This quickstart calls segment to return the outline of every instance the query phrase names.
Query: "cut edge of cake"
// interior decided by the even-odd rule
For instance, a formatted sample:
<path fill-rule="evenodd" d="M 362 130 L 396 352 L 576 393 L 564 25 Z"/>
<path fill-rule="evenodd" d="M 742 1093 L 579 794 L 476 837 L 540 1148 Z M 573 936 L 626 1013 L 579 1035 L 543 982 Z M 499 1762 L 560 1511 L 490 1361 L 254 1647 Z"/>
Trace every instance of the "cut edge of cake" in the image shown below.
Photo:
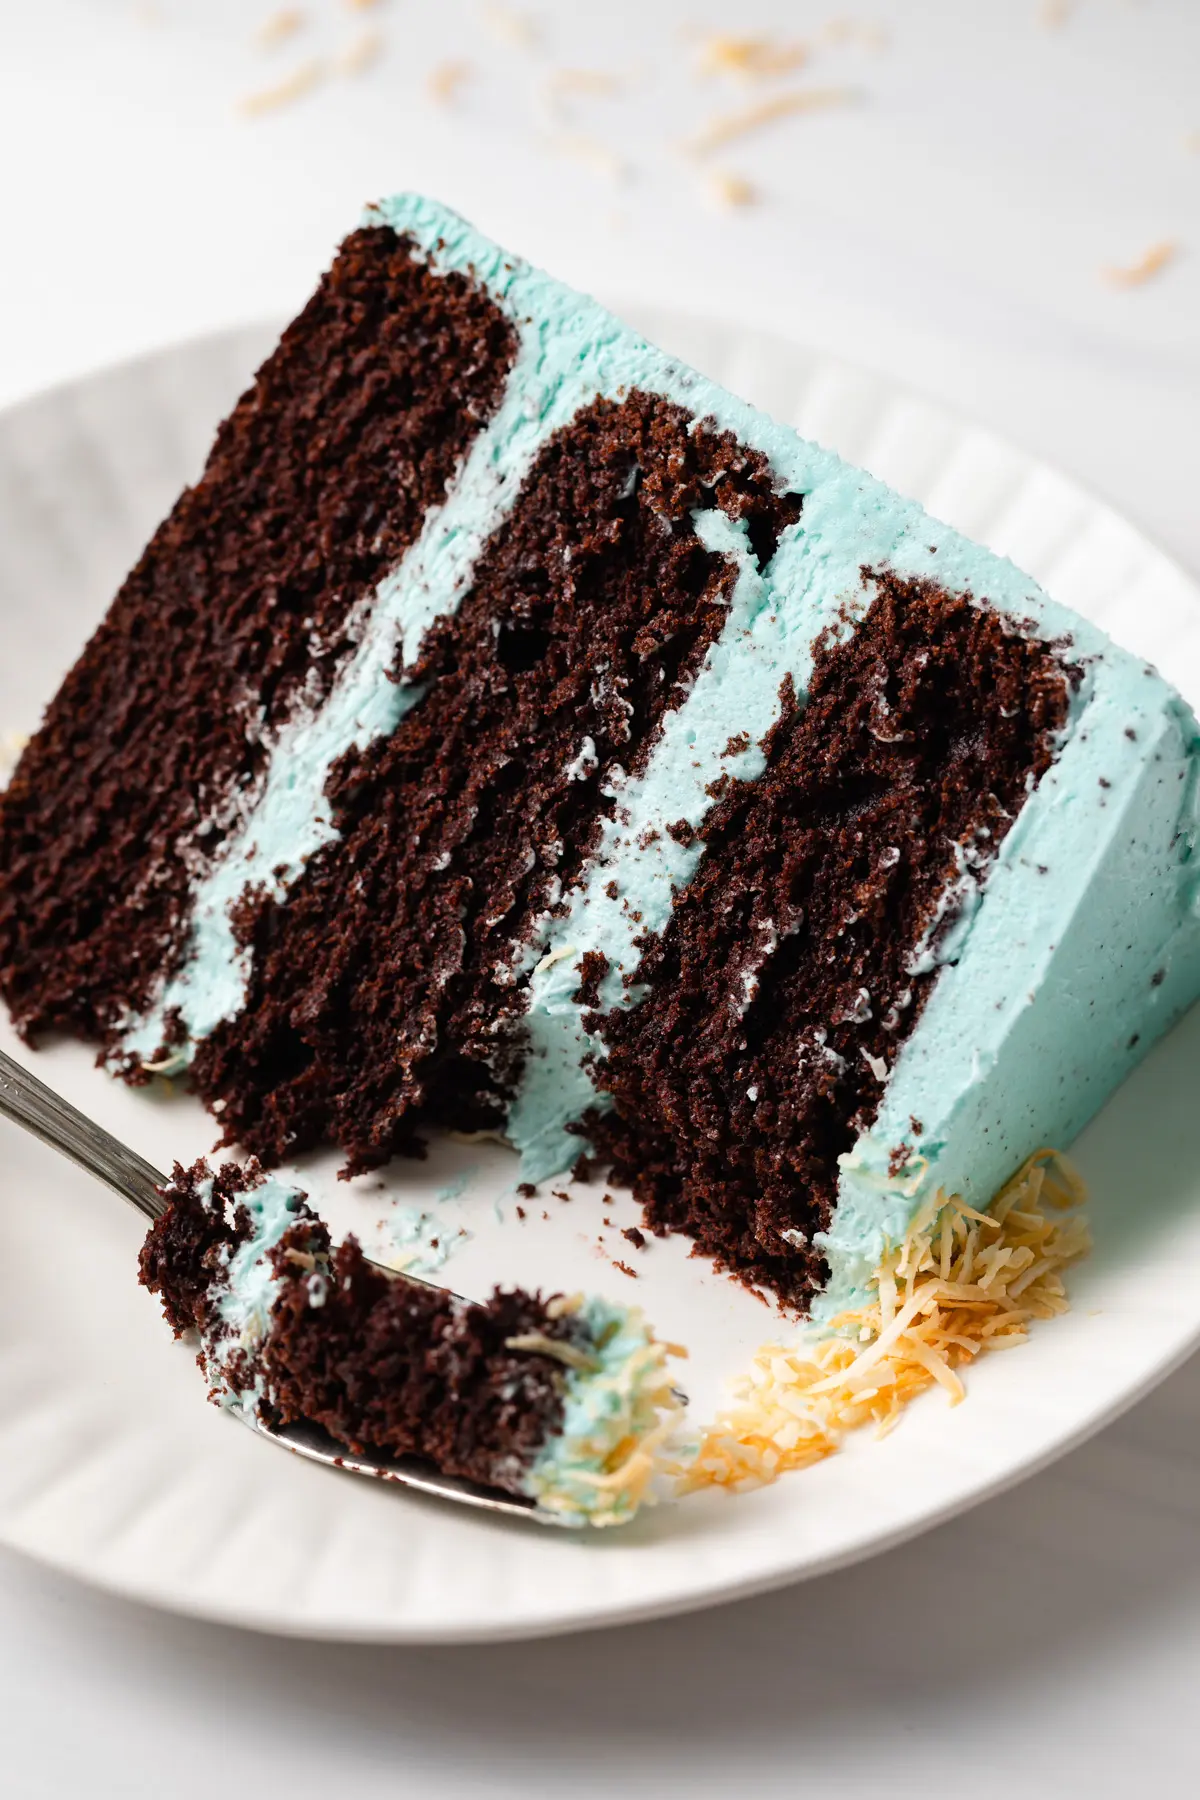
<path fill-rule="evenodd" d="M 541 459 L 590 404 L 647 393 L 766 465 L 778 515 L 765 553 L 756 502 L 745 485 L 692 510 L 684 524 L 717 587 L 724 618 L 626 768 L 612 753 L 601 771 L 591 735 L 570 746 L 567 785 L 603 778 L 588 851 L 573 887 L 553 893 L 493 978 L 519 991 L 520 1073 L 496 1101 L 531 1180 L 563 1170 L 587 1148 L 580 1121 L 606 1104 L 593 1073 L 606 1054 L 605 1021 L 636 1006 L 645 944 L 663 935 L 704 863 L 704 831 L 729 786 L 760 781 L 789 695 L 802 712 L 811 683 L 894 587 L 913 597 L 934 590 L 1000 617 L 1005 636 L 1040 645 L 1061 673 L 1066 711 L 1049 762 L 1006 823 L 998 852 L 978 838 L 950 845 L 938 898 L 907 950 L 925 1007 L 891 1063 L 867 1053 L 876 1110 L 837 1158 L 836 1204 L 822 1231 L 793 1233 L 802 1271 L 821 1253 L 831 1270 L 816 1310 L 828 1317 L 862 1298 L 887 1251 L 938 1194 L 983 1205 L 1037 1143 L 1069 1142 L 1138 1059 L 1200 992 L 1200 936 L 1194 851 L 1197 822 L 1197 725 L 1162 677 L 1053 601 L 1015 567 L 932 520 L 920 508 L 650 346 L 597 305 L 505 253 L 443 207 L 409 194 L 368 209 L 364 230 L 397 232 L 415 260 L 496 308 L 516 344 L 497 397 L 464 401 L 476 426 L 440 502 L 427 503 L 414 539 L 356 610 L 346 649 L 311 708 L 300 698 L 270 733 L 248 807 L 230 812 L 219 855 L 207 858 L 193 840 L 188 951 L 150 1006 L 120 1023 L 118 1053 L 143 1070 L 176 1073 L 243 1008 L 258 951 L 245 903 L 256 894 L 279 905 L 341 840 L 329 786 L 346 759 L 368 760 L 421 706 L 441 676 L 421 673 L 432 641 L 468 598 L 479 566 Z M 771 1225 L 772 1256 L 782 1265 L 792 1239 Z M 754 977 L 767 1000 L 774 944 Z M 425 1051 L 417 1018 L 413 1066 Z"/>
<path fill-rule="evenodd" d="M 656 1339 L 641 1311 L 594 1295 L 552 1296 L 498 1289 L 488 1303 L 470 1301 L 370 1262 L 352 1237 L 336 1248 L 303 1192 L 253 1165 L 212 1168 L 203 1160 L 176 1170 L 164 1193 L 168 1208 L 149 1230 L 139 1258 L 142 1284 L 158 1296 L 176 1336 L 198 1333 L 198 1359 L 213 1402 L 250 1424 L 315 1423 L 356 1454 L 422 1457 L 451 1475 L 527 1498 L 568 1525 L 602 1527 L 624 1523 L 654 1499 L 671 1460 L 664 1448 L 683 1410 L 666 1364 L 685 1351 Z"/>

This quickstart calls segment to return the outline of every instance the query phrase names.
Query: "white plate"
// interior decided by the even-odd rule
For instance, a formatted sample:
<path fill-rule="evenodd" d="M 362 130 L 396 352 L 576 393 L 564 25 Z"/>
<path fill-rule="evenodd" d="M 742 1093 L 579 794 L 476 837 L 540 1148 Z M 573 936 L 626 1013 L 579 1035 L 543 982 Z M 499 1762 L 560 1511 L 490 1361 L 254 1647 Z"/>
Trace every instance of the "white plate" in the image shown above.
<path fill-rule="evenodd" d="M 1135 1399 L 1200 1342 L 1200 1163 L 1191 1072 L 1200 1053 L 1200 1008 L 1127 1084 L 1076 1149 L 1093 1189 L 1097 1254 L 1073 1276 L 1074 1311 L 971 1373 L 969 1403 L 953 1411 L 931 1396 L 885 1442 L 853 1441 L 844 1454 L 747 1497 L 708 1494 L 646 1515 L 630 1529 L 582 1538 L 495 1520 L 319 1470 L 273 1449 L 203 1402 L 199 1376 L 134 1280 L 139 1222 L 114 1199 L 12 1128 L 3 1127 L 0 1206 L 8 1253 L 0 1263 L 0 1541 L 111 1590 L 180 1611 L 306 1636 L 421 1642 L 517 1637 L 662 1614 L 770 1587 L 859 1559 L 968 1507 L 1066 1450 Z M 0 416 L 0 605 L 7 652 L 0 666 L 0 731 L 29 729 L 153 524 L 199 467 L 211 430 L 274 335 L 258 327 L 181 346 L 42 396 Z M 652 337 L 923 501 L 933 512 L 1010 555 L 1062 599 L 1156 662 L 1196 701 L 1200 696 L 1200 591 L 1131 527 L 1057 473 L 875 376 L 749 332 L 670 315 L 637 318 Z M 699 1417 L 774 1323 L 759 1303 L 669 1241 L 635 1252 L 617 1233 L 636 1218 L 629 1199 L 581 1189 L 516 1210 L 514 1160 L 501 1148 L 439 1144 L 428 1164 L 399 1165 L 380 1178 L 337 1184 L 333 1157 L 311 1159 L 303 1177 L 334 1225 L 366 1236 L 394 1206 L 431 1203 L 449 1229 L 468 1228 L 447 1274 L 457 1288 L 482 1292 L 495 1279 L 598 1288 L 642 1303 L 664 1333 L 693 1346 L 685 1380 Z M 40 1073 L 160 1165 L 207 1150 L 214 1129 L 192 1100 L 133 1093 L 101 1076 L 80 1046 L 60 1045 L 38 1058 Z M 469 1190 L 454 1199 L 433 1197 L 467 1171 Z M 637 1266 L 636 1286 L 613 1262 Z"/>

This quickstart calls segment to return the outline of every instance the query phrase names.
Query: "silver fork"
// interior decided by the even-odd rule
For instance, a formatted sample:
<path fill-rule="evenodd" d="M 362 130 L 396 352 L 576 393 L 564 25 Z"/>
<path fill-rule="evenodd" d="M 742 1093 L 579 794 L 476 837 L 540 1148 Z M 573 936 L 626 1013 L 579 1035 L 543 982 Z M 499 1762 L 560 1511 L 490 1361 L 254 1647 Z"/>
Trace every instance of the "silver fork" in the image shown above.
<path fill-rule="evenodd" d="M 0 1051 L 0 1112 L 90 1173 L 154 1222 L 168 1207 L 161 1191 L 167 1178 L 4 1053 Z M 254 1417 L 245 1420 L 262 1436 L 296 1454 L 329 1467 L 395 1483 L 463 1505 L 562 1527 L 566 1521 L 532 1501 L 441 1473 L 416 1457 L 374 1458 L 356 1456 L 315 1425 L 304 1422 L 273 1428 Z M 419 1279 L 384 1270 L 392 1279 Z"/>

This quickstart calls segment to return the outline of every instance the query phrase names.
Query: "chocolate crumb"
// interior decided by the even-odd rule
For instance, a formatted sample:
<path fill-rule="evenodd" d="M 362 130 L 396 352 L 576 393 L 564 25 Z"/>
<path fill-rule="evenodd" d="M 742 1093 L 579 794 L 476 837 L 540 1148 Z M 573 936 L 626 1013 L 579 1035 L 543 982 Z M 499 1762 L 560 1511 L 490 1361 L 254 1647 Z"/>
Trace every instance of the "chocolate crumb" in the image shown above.
<path fill-rule="evenodd" d="M 609 959 L 601 952 L 593 950 L 584 953 L 578 965 L 580 977 L 579 985 L 571 998 L 576 1005 L 596 1008 L 600 1006 L 600 986 L 609 969 Z"/>

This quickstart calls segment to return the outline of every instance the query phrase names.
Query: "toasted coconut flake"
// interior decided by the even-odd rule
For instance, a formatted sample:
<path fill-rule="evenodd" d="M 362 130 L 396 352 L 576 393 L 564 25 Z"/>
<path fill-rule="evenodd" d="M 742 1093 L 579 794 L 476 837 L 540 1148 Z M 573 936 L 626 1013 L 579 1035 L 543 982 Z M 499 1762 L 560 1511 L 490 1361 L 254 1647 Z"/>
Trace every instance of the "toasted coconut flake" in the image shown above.
<path fill-rule="evenodd" d="M 382 34 L 376 30 L 367 30 L 355 37 L 336 57 L 334 67 L 339 74 L 353 76 L 363 73 L 378 60 L 383 51 L 384 41 Z"/>
<path fill-rule="evenodd" d="M 697 58 L 698 73 L 703 76 L 730 75 L 744 82 L 751 82 L 796 71 L 808 61 L 809 48 L 800 41 L 780 42 L 764 36 L 742 37 L 719 34 L 707 34 L 701 41 Z"/>
<path fill-rule="evenodd" d="M 878 24 L 842 17 L 829 20 L 821 30 L 821 39 L 829 45 L 840 46 L 857 44 L 872 51 L 881 51 L 887 47 L 889 40 L 886 30 Z"/>
<path fill-rule="evenodd" d="M 566 96 L 580 94 L 607 97 L 616 96 L 622 92 L 623 83 L 620 77 L 612 72 L 582 68 L 564 68 L 552 72 L 547 84 L 551 93 L 557 96 Z"/>
<path fill-rule="evenodd" d="M 792 90 L 780 94 L 753 107 L 715 118 L 695 137 L 687 142 L 684 147 L 690 155 L 703 156 L 724 145 L 785 117 L 851 103 L 857 97 L 852 90 L 840 88 Z"/>
<path fill-rule="evenodd" d="M 8 731 L 0 733 L 0 788 L 7 784 L 29 739 L 26 733 Z"/>
<path fill-rule="evenodd" d="M 553 139 L 554 146 L 562 153 L 592 170 L 598 176 L 611 182 L 622 182 L 627 174 L 626 164 L 616 152 L 592 137 L 577 133 L 562 133 Z M 578 954 L 564 946 L 559 951 L 549 953 L 537 967 L 544 968 L 569 954 Z"/>
<path fill-rule="evenodd" d="M 1176 259 L 1179 253 L 1179 246 L 1174 240 L 1162 240 L 1149 248 L 1131 264 L 1106 267 L 1103 272 L 1106 280 L 1112 285 L 1124 288 L 1139 286 L 1152 279 Z"/>
<path fill-rule="evenodd" d="M 536 24 L 529 16 L 513 11 L 505 6 L 493 3 L 484 5 L 481 10 L 481 16 L 485 26 L 498 41 L 520 48 L 532 48 L 538 37 Z"/>
<path fill-rule="evenodd" d="M 552 1480 L 534 1488 L 540 1504 L 547 1509 L 574 1514 L 580 1512 L 578 1488 L 591 1489 L 600 1502 L 586 1507 L 588 1522 L 594 1526 L 610 1526 L 630 1517 L 639 1506 L 655 1501 L 660 1477 L 672 1475 L 673 1453 L 669 1447 L 684 1410 L 667 1367 L 668 1347 L 652 1337 L 609 1379 L 617 1413 L 627 1412 L 630 1429 L 609 1449 L 600 1438 L 581 1440 L 576 1448 L 601 1457 L 598 1468 L 589 1469 L 577 1462 L 570 1475 L 574 1493 Z"/>
<path fill-rule="evenodd" d="M 873 1423 L 879 1436 L 892 1429 L 910 1400 L 936 1383 L 956 1405 L 967 1393 L 959 1371 L 980 1354 L 1021 1344 L 1033 1319 L 1052 1317 L 1068 1308 L 1063 1271 L 1091 1248 L 1088 1226 L 1076 1210 L 1086 1201 L 1085 1185 L 1065 1157 L 1044 1147 L 1031 1156 L 998 1196 L 988 1215 L 942 1196 L 914 1220 L 901 1246 L 887 1252 L 876 1275 L 871 1302 L 834 1320 L 825 1336 L 814 1331 L 790 1347 L 771 1342 L 758 1349 L 749 1370 L 733 1383 L 731 1403 L 705 1432 L 692 1459 L 676 1469 L 680 1494 L 715 1485 L 737 1492 L 762 1485 L 787 1470 L 808 1466 L 835 1451 L 848 1431 Z"/>
<path fill-rule="evenodd" d="M 264 19 L 255 33 L 255 40 L 261 47 L 268 48 L 291 37 L 303 27 L 306 21 L 305 13 L 299 7 L 283 7 Z"/>
<path fill-rule="evenodd" d="M 326 72 L 324 63 L 318 59 L 310 59 L 278 83 L 244 96 L 238 103 L 238 111 L 247 118 L 258 117 L 299 100 L 319 84 Z"/>
<path fill-rule="evenodd" d="M 431 71 L 426 85 L 432 98 L 439 104 L 450 105 L 456 101 L 463 86 L 471 76 L 471 65 L 465 61 L 453 60 L 440 63 Z"/>
<path fill-rule="evenodd" d="M 530 1332 L 505 1339 L 505 1347 L 511 1350 L 544 1355 L 576 1369 L 591 1371 L 599 1367 L 596 1359 L 568 1342 L 551 1338 L 541 1332 Z"/>
<path fill-rule="evenodd" d="M 749 181 L 738 175 L 726 172 L 718 172 L 711 175 L 705 185 L 706 194 L 713 204 L 723 210 L 739 208 L 755 204 L 758 197 L 757 191 Z"/>
<path fill-rule="evenodd" d="M 581 954 L 578 947 L 572 944 L 566 944 L 544 955 L 532 971 L 535 975 L 543 972 L 553 966 L 558 962 Z"/>

